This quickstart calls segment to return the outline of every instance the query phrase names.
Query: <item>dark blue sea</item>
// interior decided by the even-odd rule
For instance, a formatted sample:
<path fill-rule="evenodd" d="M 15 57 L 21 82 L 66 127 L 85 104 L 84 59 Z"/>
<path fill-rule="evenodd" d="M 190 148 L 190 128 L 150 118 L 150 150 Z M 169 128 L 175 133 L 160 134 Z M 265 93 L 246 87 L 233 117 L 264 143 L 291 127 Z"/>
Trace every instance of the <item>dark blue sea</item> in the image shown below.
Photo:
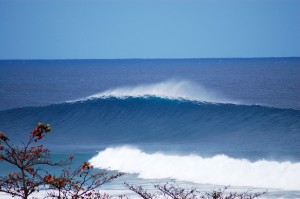
<path fill-rule="evenodd" d="M 265 198 L 300 198 L 300 58 L 262 58 L 258 59 L 170 59 L 96 60 L 0 60 L 0 129 L 16 144 L 27 138 L 29 133 L 38 122 L 51 123 L 52 131 L 44 140 L 44 144 L 51 149 L 54 158 L 58 159 L 75 153 L 75 164 L 89 160 L 96 168 L 127 172 L 125 176 L 105 186 L 104 189 L 121 193 L 124 189 L 122 182 L 126 182 L 150 187 L 153 182 L 164 182 L 175 180 L 184 186 L 193 186 L 205 191 L 230 185 L 232 190 L 242 191 L 246 190 L 263 191 L 268 190 Z M 0 175 L 9 171 L 9 167 L 0 163 Z"/>

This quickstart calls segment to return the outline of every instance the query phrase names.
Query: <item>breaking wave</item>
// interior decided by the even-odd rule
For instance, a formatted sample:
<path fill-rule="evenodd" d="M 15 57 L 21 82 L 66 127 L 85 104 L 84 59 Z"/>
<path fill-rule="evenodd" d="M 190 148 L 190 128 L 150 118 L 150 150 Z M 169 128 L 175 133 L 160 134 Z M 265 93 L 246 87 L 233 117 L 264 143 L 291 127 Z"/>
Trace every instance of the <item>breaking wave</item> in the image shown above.
<path fill-rule="evenodd" d="M 196 101 L 215 103 L 231 103 L 238 104 L 239 102 L 227 99 L 227 98 L 211 90 L 209 90 L 198 84 L 193 83 L 188 81 L 167 80 L 169 81 L 164 81 L 159 83 L 147 84 L 135 86 L 130 86 L 111 89 L 92 95 L 82 99 L 76 100 L 74 101 L 80 101 L 92 99 L 114 97 L 120 98 L 133 97 L 145 97 L 152 96 L 171 99 L 182 99 Z"/>
<path fill-rule="evenodd" d="M 275 188 L 289 190 L 300 190 L 300 185 L 299 181 L 300 177 L 300 163 L 282 162 L 261 160 L 253 162 L 251 162 L 245 159 L 236 159 L 223 155 L 219 155 L 208 158 L 204 158 L 198 155 L 187 155 L 183 156 L 175 155 L 168 155 L 161 153 L 146 153 L 136 148 L 126 147 L 121 147 L 117 148 L 108 148 L 100 152 L 94 157 L 89 162 L 97 168 L 115 170 L 130 173 L 137 173 L 139 178 L 148 179 L 160 179 L 167 178 L 204 184 L 226 185 L 259 187 L 266 188 Z"/>

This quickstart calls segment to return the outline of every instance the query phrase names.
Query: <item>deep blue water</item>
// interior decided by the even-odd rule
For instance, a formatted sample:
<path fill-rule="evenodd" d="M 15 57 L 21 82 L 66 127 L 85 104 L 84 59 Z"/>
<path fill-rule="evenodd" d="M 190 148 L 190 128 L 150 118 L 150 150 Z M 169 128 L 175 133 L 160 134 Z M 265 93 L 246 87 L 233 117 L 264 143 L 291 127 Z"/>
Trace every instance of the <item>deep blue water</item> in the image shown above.
<path fill-rule="evenodd" d="M 224 171 L 224 175 L 229 172 L 227 163 L 237 170 L 241 170 L 240 178 L 260 178 L 259 173 L 269 173 L 269 176 L 261 176 L 262 182 L 257 187 L 299 190 L 295 192 L 284 192 L 277 197 L 300 197 L 300 183 L 294 179 L 300 176 L 300 62 L 300 58 L 278 58 L 276 59 L 198 59 L 176 60 L 70 60 L 48 61 L 0 61 L 0 130 L 16 141 L 25 139 L 37 122 L 41 121 L 52 124 L 52 132 L 44 141 L 56 155 L 74 153 L 80 156 L 79 161 L 93 157 L 100 158 L 98 168 L 107 168 L 100 160 L 114 161 L 110 168 L 140 175 L 140 179 L 149 179 L 143 175 L 150 171 L 144 167 L 140 168 L 130 165 L 124 168 L 128 162 L 143 158 L 147 161 L 156 156 L 155 162 L 162 164 L 174 155 L 178 158 L 187 158 L 186 165 L 205 164 L 218 155 L 226 155 L 222 160 L 216 160 Z M 256 186 L 250 181 L 232 180 L 224 183 L 221 179 L 213 182 L 207 177 L 191 178 L 187 175 L 177 176 L 178 171 L 174 166 L 174 173 L 170 173 L 167 177 L 193 183 L 244 186 Z M 118 162 L 118 153 L 128 157 L 126 162 Z M 162 179 L 166 177 L 153 172 L 154 179 Z M 263 165 L 255 165 L 258 160 L 268 161 Z M 280 178 L 281 183 L 273 183 L 273 178 Z M 127 177 L 133 181 L 137 176 Z M 155 156 L 156 151 L 164 154 Z M 214 171 L 220 167 L 207 171 L 207 173 Z M 249 162 L 241 164 L 242 159 Z M 8 168 L 3 166 L 2 173 Z M 197 167 L 193 167 L 194 171 L 197 174 Z M 108 154 L 111 158 L 106 160 Z M 181 168 L 188 167 L 183 164 Z M 171 170 L 167 167 L 162 169 Z M 194 154 L 193 158 L 188 156 Z"/>
<path fill-rule="evenodd" d="M 141 146 L 154 144 L 159 145 L 163 151 L 165 145 L 174 145 L 182 152 L 198 152 L 206 156 L 220 154 L 225 154 L 234 157 L 247 158 L 252 160 L 264 158 L 268 159 L 300 161 L 300 152 L 299 148 L 300 138 L 300 110 L 282 109 L 253 105 L 215 104 L 211 103 L 195 102 L 184 100 L 174 100 L 155 97 L 118 99 L 114 97 L 104 99 L 94 99 L 81 102 L 65 103 L 47 106 L 11 109 L 0 112 L 0 125 L 3 131 L 8 133 L 21 140 L 26 138 L 27 134 L 23 134 L 26 129 L 28 133 L 39 121 L 46 121 L 53 126 L 54 135 L 47 138 L 47 143 L 56 145 L 65 149 L 83 147 L 95 151 L 101 147 L 112 145 L 129 144 Z"/>

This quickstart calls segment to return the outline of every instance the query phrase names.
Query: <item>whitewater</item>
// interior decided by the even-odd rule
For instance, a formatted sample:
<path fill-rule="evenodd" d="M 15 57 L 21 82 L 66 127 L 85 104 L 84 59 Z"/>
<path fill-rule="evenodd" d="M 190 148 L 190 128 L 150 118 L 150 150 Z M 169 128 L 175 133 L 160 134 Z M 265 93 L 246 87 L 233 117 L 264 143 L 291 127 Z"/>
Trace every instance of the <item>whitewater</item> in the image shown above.
<path fill-rule="evenodd" d="M 203 184 L 226 185 L 267 188 L 274 188 L 288 190 L 300 190 L 300 163 L 282 162 L 261 160 L 253 162 L 243 159 L 237 159 L 231 158 L 225 155 L 219 155 L 208 158 L 204 158 L 196 154 L 192 154 L 184 156 L 174 155 L 166 155 L 162 152 L 150 153 L 146 153 L 136 148 L 123 146 L 125 147 L 108 148 L 98 153 L 99 154 L 88 161 L 97 168 L 116 170 L 128 173 L 137 173 L 139 178 L 148 179 L 173 179 L 182 181 L 186 181 Z"/>

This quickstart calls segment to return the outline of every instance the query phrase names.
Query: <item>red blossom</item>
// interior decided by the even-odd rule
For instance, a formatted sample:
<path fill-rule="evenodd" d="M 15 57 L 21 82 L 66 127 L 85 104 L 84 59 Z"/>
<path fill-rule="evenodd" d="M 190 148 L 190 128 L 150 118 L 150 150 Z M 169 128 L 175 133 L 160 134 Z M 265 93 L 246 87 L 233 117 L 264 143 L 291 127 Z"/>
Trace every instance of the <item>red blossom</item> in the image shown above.
<path fill-rule="evenodd" d="M 36 142 L 41 139 L 46 135 L 44 134 L 50 132 L 51 128 L 49 124 L 46 125 L 42 123 L 38 123 L 38 124 L 31 133 L 33 138 L 35 138 L 34 141 Z"/>
<path fill-rule="evenodd" d="M 70 161 L 71 160 L 75 157 L 74 156 L 72 153 L 69 157 Z"/>
<path fill-rule="evenodd" d="M 5 136 L 3 132 L 0 131 L 0 139 L 4 141 L 4 142 L 8 140 L 9 140 L 7 136 Z"/>
<path fill-rule="evenodd" d="M 88 162 L 84 162 L 81 167 L 82 171 L 84 169 L 88 169 L 93 168 Z"/>
<path fill-rule="evenodd" d="M 49 175 L 45 175 L 47 176 L 44 176 L 43 180 L 48 183 L 51 183 L 55 181 L 56 180 L 55 176 Z"/>

